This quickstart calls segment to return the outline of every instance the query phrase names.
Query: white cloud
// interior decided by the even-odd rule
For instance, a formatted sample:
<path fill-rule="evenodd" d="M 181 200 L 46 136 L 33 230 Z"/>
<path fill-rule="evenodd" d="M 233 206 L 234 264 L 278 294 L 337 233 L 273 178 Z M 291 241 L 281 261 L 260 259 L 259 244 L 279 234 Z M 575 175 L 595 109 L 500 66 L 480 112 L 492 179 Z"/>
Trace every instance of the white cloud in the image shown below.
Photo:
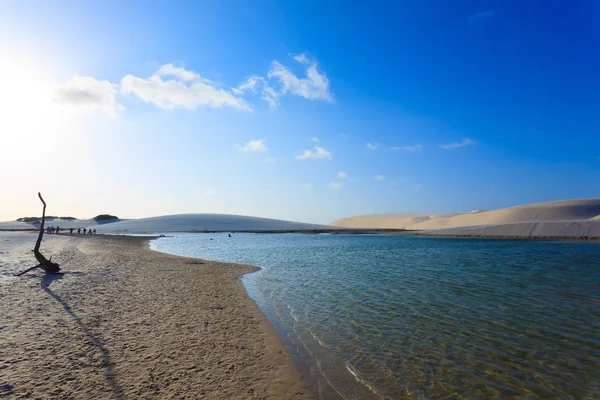
<path fill-rule="evenodd" d="M 314 151 L 306 150 L 300 155 L 295 158 L 302 160 L 307 159 L 331 159 L 332 157 L 331 153 L 322 147 L 316 146 Z"/>
<path fill-rule="evenodd" d="M 407 151 L 414 152 L 421 151 L 423 148 L 423 146 L 419 144 L 415 144 L 417 145 L 407 146 L 398 146 L 390 147 L 390 150 L 395 151 Z"/>
<path fill-rule="evenodd" d="M 246 79 L 241 85 L 236 88 L 232 88 L 232 92 L 238 95 L 241 95 L 249 91 L 252 92 L 256 92 L 258 88 L 262 85 L 266 83 L 263 77 L 254 75 Z"/>
<path fill-rule="evenodd" d="M 202 80 L 201 76 L 196 73 L 192 71 L 188 71 L 181 67 L 176 67 L 171 64 L 167 64 L 160 67 L 156 74 L 156 75 L 163 76 L 171 76 L 183 81 L 187 81 Z M 211 81 L 205 80 L 209 82 Z"/>
<path fill-rule="evenodd" d="M 243 146 L 236 146 L 243 152 L 264 152 L 268 150 L 268 148 L 265 143 L 265 140 L 260 139 L 262 140 L 252 140 L 248 142 Z"/>
<path fill-rule="evenodd" d="M 317 63 L 313 61 L 305 72 L 306 78 L 299 78 L 283 65 L 277 61 L 273 61 L 267 75 L 269 79 L 273 79 L 278 81 L 281 87 L 280 94 L 285 94 L 289 93 L 311 100 L 318 100 L 333 101 L 333 97 L 329 90 L 329 81 L 325 74 L 320 73 L 317 69 Z"/>
<path fill-rule="evenodd" d="M 320 144 L 320 140 L 316 137 L 312 137 L 311 140 L 316 143 L 319 144 Z"/>
<path fill-rule="evenodd" d="M 245 100 L 219 87 L 213 82 L 203 78 L 194 72 L 168 64 L 161 67 L 155 74 L 148 78 L 141 78 L 131 75 L 127 75 L 121 79 L 121 90 L 125 93 L 132 93 L 145 102 L 152 103 L 161 108 L 167 109 L 182 108 L 190 110 L 205 106 L 212 108 L 229 107 L 246 110 L 250 109 Z M 163 79 L 170 76 L 174 79 Z"/>
<path fill-rule="evenodd" d="M 168 64 L 161 66 L 152 76 L 144 78 L 129 74 L 124 76 L 118 84 L 107 81 L 101 81 L 91 77 L 75 76 L 56 92 L 55 103 L 101 111 L 113 116 L 123 108 L 116 100 L 117 94 L 132 94 L 146 103 L 151 103 L 163 109 L 173 109 L 180 108 L 191 110 L 202 107 L 217 108 L 229 107 L 238 109 L 252 110 L 245 98 L 249 94 L 255 94 L 274 108 L 278 107 L 280 98 L 287 94 L 295 95 L 311 100 L 333 101 L 328 78 L 324 73 L 319 71 L 317 62 L 309 58 L 306 53 L 295 55 L 295 60 L 306 66 L 304 77 L 298 77 L 286 67 L 276 60 L 272 61 L 266 77 L 252 75 L 237 87 L 225 89 L 216 83 L 203 77 L 194 71 Z"/>
<path fill-rule="evenodd" d="M 347 175 L 345 172 L 341 171 L 338 173 L 338 177 L 342 179 L 344 179 L 348 176 Z"/>
<path fill-rule="evenodd" d="M 294 59 L 298 62 L 302 64 L 309 64 L 310 62 L 309 58 L 307 57 L 306 53 L 302 53 L 295 56 L 294 55 Z"/>
<path fill-rule="evenodd" d="M 313 187 L 312 183 L 308 182 L 301 185 L 302 189 L 307 190 L 313 190 L 314 187 Z"/>
<path fill-rule="evenodd" d="M 207 195 L 212 196 L 216 195 L 217 192 L 216 189 L 212 188 L 210 188 L 205 191 L 206 196 Z"/>
<path fill-rule="evenodd" d="M 328 186 L 332 189 L 337 190 L 341 189 L 343 187 L 343 183 L 341 182 L 330 182 Z"/>
<path fill-rule="evenodd" d="M 383 181 L 385 180 L 385 176 L 383 175 L 378 175 L 373 178 L 377 181 Z"/>
<path fill-rule="evenodd" d="M 293 57 L 299 63 L 308 65 L 304 78 L 299 78 L 287 68 L 277 61 L 273 60 L 266 77 L 252 75 L 237 87 L 231 89 L 232 93 L 239 96 L 249 93 L 260 95 L 261 99 L 268 103 L 273 108 L 278 107 L 280 98 L 286 94 L 290 94 L 302 97 L 311 100 L 320 100 L 333 101 L 333 97 L 329 89 L 329 81 L 325 74 L 318 71 L 317 66 L 317 62 L 309 59 L 305 53 Z"/>
<path fill-rule="evenodd" d="M 236 88 L 232 88 L 232 92 L 238 95 L 242 95 L 248 92 L 255 93 L 260 93 L 261 99 L 268 103 L 272 108 L 276 108 L 278 105 L 278 99 L 280 94 L 276 92 L 273 88 L 269 86 L 267 80 L 260 76 L 254 75 L 246 79 L 246 81 Z"/>
<path fill-rule="evenodd" d="M 118 103 L 115 98 L 118 92 L 118 85 L 112 83 L 108 81 L 101 81 L 91 77 L 81 76 L 76 75 L 70 80 L 56 91 L 55 102 L 64 105 L 79 107 L 93 111 L 100 111 L 112 116 L 116 115 L 117 111 L 124 108 Z"/>
<path fill-rule="evenodd" d="M 495 10 L 487 10 L 471 15 L 468 20 L 470 24 L 480 23 L 484 20 L 488 19 L 492 17 L 496 14 Z"/>
<path fill-rule="evenodd" d="M 477 144 L 475 143 L 477 142 L 467 138 L 463 138 L 461 142 L 454 142 L 449 144 L 441 145 L 442 148 L 446 150 L 450 150 L 460 148 L 467 146 L 473 145 Z"/>
<path fill-rule="evenodd" d="M 370 143 L 370 142 L 366 144 L 366 147 L 371 150 L 377 150 L 379 146 L 379 144 L 375 143 Z"/>

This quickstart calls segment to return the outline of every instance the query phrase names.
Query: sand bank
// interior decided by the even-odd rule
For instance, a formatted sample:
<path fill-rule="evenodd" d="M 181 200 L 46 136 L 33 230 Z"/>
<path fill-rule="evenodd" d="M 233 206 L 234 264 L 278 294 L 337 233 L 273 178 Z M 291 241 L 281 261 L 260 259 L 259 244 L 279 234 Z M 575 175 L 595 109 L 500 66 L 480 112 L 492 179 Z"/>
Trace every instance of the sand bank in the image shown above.
<path fill-rule="evenodd" d="M 39 272 L 19 278 L 3 275 L 0 286 L 0 397 L 65 398 L 176 398 L 197 399 L 264 398 L 295 399 L 308 397 L 290 355 L 254 302 L 248 298 L 238 277 L 255 267 L 204 261 L 173 256 L 148 250 L 146 239 L 130 237 L 54 237 L 42 245 L 46 255 L 55 254 L 54 260 L 60 262 L 65 274 L 61 277 L 42 276 Z M 26 268 L 24 255 L 4 255 L 2 269 Z"/>

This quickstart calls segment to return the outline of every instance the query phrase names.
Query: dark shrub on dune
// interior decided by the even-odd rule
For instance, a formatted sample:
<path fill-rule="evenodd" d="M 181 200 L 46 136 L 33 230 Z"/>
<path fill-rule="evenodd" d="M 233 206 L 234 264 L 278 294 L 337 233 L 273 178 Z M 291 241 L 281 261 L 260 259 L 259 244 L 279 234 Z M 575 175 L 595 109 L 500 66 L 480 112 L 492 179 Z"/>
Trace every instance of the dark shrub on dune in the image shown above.
<path fill-rule="evenodd" d="M 107 221 L 120 219 L 116 216 L 107 214 L 101 214 L 93 218 L 96 221 Z"/>
<path fill-rule="evenodd" d="M 42 217 L 23 217 L 19 218 L 15 221 L 22 222 L 34 222 L 42 219 L 40 218 Z M 54 219 L 59 218 L 56 216 L 46 216 L 46 219 Z"/>
<path fill-rule="evenodd" d="M 29 223 L 31 222 L 35 223 L 37 221 L 41 220 L 41 217 L 21 217 L 16 220 L 16 221 Z M 56 219 L 71 220 L 75 220 L 78 218 L 72 217 L 66 217 L 50 216 L 46 216 L 46 219 Z"/>

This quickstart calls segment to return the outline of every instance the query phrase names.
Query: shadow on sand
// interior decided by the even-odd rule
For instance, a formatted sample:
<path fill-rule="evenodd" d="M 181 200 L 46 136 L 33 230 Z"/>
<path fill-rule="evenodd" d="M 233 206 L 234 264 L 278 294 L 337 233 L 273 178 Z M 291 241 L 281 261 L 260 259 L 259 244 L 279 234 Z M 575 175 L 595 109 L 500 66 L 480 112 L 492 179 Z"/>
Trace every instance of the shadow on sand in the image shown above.
<path fill-rule="evenodd" d="M 117 375 L 114 369 L 108 352 L 101 341 L 91 332 L 68 304 L 63 299 L 50 289 L 50 284 L 57 280 L 63 279 L 64 274 L 48 274 L 50 275 L 45 275 L 41 282 L 42 289 L 61 305 L 70 316 L 79 326 L 87 337 L 100 352 L 102 365 L 105 371 L 105 375 L 115 398 L 120 399 L 124 398 L 123 392 L 117 380 Z"/>

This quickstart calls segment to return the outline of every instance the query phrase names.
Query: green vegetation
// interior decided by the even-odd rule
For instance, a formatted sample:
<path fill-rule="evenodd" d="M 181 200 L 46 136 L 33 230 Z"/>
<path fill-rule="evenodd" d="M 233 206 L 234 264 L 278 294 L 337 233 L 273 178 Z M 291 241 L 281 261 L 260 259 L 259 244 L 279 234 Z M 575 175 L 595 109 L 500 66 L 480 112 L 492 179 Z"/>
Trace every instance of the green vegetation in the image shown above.
<path fill-rule="evenodd" d="M 102 214 L 93 218 L 94 220 L 99 221 L 106 221 L 120 219 L 116 216 L 107 214 Z"/>
<path fill-rule="evenodd" d="M 26 223 L 38 221 L 42 219 L 42 217 L 21 217 L 16 220 L 16 221 L 21 222 L 28 222 Z M 66 217 L 50 216 L 46 216 L 46 219 L 58 219 L 58 218 L 66 220 L 76 220 L 76 218 L 72 217 Z"/>
<path fill-rule="evenodd" d="M 19 222 L 34 222 L 42 219 L 42 217 L 23 217 L 16 220 Z M 59 218 L 58 217 L 54 216 L 46 216 L 47 219 L 55 218 Z"/>

